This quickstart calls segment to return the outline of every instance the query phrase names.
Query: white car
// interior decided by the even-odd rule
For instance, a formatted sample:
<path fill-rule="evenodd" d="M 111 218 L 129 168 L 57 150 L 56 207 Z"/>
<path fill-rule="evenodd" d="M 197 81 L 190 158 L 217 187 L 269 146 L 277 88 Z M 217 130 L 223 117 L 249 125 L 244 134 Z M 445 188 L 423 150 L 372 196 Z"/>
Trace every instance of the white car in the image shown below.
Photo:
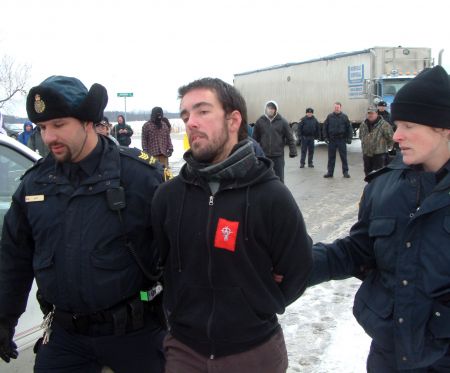
<path fill-rule="evenodd" d="M 11 196 L 15 191 L 20 182 L 21 177 L 27 169 L 31 167 L 41 156 L 14 139 L 3 134 L 0 134 L 0 233 L 2 229 L 4 217 L 11 204 Z M 26 312 L 22 315 L 16 328 L 14 339 L 19 351 L 21 351 L 33 345 L 38 338 L 42 336 L 41 324 L 43 319 L 43 315 L 36 300 L 36 285 L 34 282 L 29 297 Z"/>

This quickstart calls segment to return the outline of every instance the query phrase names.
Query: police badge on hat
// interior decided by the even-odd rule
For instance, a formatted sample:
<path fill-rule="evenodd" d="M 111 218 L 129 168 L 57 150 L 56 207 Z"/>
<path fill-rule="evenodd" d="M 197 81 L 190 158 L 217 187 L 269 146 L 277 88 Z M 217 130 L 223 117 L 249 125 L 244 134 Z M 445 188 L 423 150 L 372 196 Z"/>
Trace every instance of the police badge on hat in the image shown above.
<path fill-rule="evenodd" d="M 34 108 L 37 114 L 38 113 L 43 113 L 45 109 L 46 108 L 45 103 L 41 98 L 42 97 L 38 94 L 36 94 L 35 97 Z"/>

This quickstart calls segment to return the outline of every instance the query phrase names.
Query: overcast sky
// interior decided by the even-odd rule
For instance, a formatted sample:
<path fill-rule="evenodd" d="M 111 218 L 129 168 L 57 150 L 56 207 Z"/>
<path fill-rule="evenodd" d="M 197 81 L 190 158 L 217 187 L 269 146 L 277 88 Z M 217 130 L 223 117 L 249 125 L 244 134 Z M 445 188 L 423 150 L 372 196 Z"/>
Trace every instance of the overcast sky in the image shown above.
<path fill-rule="evenodd" d="M 443 65 L 450 73 L 450 21 L 447 2 L 440 1 L 312 0 L 307 1 L 293 0 L 150 0 L 2 0 L 0 7 L 0 56 L 7 55 L 15 59 L 16 63 L 31 65 L 31 73 L 28 90 L 51 75 L 77 76 L 88 88 L 94 83 L 101 83 L 108 89 L 109 99 L 107 110 L 124 110 L 124 99 L 116 97 L 118 92 L 133 92 L 134 97 L 127 99 L 127 110 L 149 110 L 156 105 L 168 111 L 178 111 L 177 88 L 202 76 L 218 77 L 232 84 L 234 74 L 273 65 L 322 57 L 339 52 L 348 52 L 379 46 L 430 47 L 436 60 L 440 50 L 444 48 Z M 21 100 L 7 110 L 10 114 L 25 115 L 25 101 Z"/>

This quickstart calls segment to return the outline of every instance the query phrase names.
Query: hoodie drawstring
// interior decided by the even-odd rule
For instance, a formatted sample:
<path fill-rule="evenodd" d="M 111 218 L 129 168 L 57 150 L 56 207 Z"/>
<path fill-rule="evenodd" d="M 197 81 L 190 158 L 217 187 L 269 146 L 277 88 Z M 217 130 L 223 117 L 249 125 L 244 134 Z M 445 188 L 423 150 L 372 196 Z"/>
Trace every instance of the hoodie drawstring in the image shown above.
<path fill-rule="evenodd" d="M 244 240 L 247 241 L 248 241 L 248 217 L 250 204 L 249 200 L 250 192 L 250 185 L 248 185 L 246 189 L 246 197 L 245 206 L 244 225 Z"/>
<path fill-rule="evenodd" d="M 178 264 L 178 272 L 182 272 L 181 258 L 180 237 L 181 228 L 182 222 L 182 217 L 184 206 L 186 195 L 186 190 L 188 186 L 186 184 L 184 188 L 183 188 L 181 205 L 180 208 L 180 212 L 178 218 L 177 230 L 176 245 Z"/>

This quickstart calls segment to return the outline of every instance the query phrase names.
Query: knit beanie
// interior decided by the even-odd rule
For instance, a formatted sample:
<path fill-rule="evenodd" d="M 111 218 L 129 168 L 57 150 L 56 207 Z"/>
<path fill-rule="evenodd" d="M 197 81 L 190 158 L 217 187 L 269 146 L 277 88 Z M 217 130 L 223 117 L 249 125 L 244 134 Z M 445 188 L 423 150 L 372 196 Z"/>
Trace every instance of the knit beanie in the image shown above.
<path fill-rule="evenodd" d="M 107 91 L 102 85 L 95 83 L 88 91 L 81 81 L 76 78 L 63 76 L 51 76 L 45 80 L 39 85 L 32 88 L 29 92 L 27 99 L 26 106 L 28 117 L 32 122 L 37 123 L 53 119 L 67 117 L 73 117 L 83 121 L 101 122 L 103 116 L 103 112 L 108 100 Z"/>
<path fill-rule="evenodd" d="M 416 123 L 433 127 L 450 129 L 450 81 L 446 70 L 439 65 L 423 71 L 398 91 L 391 106 L 391 118 L 393 122 L 398 120 Z"/>

